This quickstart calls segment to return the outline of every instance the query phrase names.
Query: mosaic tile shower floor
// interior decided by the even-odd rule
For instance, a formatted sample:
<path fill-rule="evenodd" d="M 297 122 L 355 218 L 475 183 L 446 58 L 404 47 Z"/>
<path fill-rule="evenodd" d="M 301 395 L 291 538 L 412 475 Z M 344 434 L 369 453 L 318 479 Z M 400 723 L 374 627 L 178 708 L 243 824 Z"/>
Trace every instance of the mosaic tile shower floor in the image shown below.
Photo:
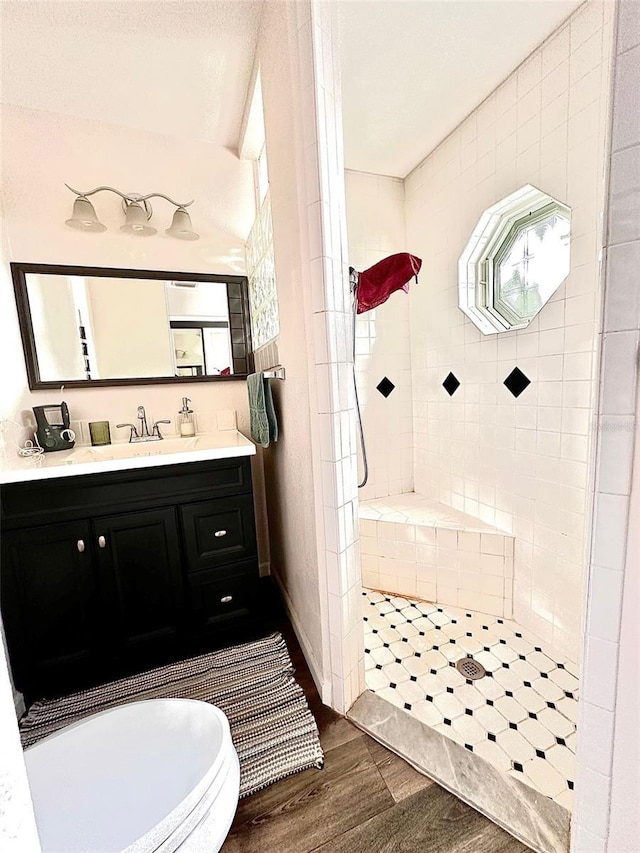
<path fill-rule="evenodd" d="M 553 659 L 514 621 L 456 608 L 365 590 L 363 596 L 366 679 L 367 688 L 420 720 L 566 808 L 571 810 L 574 782 L 576 727 L 579 685 L 575 663 Z M 475 681 L 464 678 L 455 668 L 455 662 L 464 657 L 472 657 L 486 668 L 487 676 Z"/>

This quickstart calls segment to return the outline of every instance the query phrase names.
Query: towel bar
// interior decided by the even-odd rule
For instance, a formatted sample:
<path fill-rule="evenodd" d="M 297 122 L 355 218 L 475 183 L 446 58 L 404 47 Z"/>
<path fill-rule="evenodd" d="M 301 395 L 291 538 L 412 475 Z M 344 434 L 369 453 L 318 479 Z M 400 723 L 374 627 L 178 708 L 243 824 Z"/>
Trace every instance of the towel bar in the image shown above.
<path fill-rule="evenodd" d="M 262 372 L 265 378 L 274 379 L 285 380 L 285 369 L 282 365 L 278 365 Z"/>

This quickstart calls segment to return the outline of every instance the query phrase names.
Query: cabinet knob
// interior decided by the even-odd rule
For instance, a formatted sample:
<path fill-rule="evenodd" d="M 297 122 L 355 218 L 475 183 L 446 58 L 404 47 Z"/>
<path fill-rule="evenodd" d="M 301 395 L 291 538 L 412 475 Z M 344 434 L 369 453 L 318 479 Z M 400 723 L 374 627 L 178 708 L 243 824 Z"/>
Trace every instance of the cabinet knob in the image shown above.
<path fill-rule="evenodd" d="M 98 537 L 98 544 L 101 549 L 104 549 L 106 546 L 106 540 L 105 536 L 102 535 Z"/>
<path fill-rule="evenodd" d="M 228 603 L 232 601 L 234 596 L 230 595 L 225 595 L 227 596 L 224 596 L 220 599 L 221 603 Z"/>
<path fill-rule="evenodd" d="M 226 536 L 228 531 L 224 530 L 218 530 L 216 531 L 215 531 L 214 535 L 216 538 L 220 538 Z"/>
<path fill-rule="evenodd" d="M 85 544 L 84 540 L 80 539 L 77 542 L 77 551 L 81 553 L 85 551 Z"/>

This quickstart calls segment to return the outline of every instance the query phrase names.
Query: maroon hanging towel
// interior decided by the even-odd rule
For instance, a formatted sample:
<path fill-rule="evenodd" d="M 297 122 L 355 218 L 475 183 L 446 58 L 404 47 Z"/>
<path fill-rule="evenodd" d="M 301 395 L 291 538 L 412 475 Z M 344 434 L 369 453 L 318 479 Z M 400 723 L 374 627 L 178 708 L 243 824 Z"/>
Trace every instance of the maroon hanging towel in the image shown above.
<path fill-rule="evenodd" d="M 359 314 L 377 307 L 386 301 L 393 292 L 400 289 L 409 292 L 409 281 L 415 276 L 417 283 L 417 275 L 421 268 L 422 260 L 406 252 L 392 255 L 382 260 L 373 266 L 359 274 L 357 293 L 357 313 Z"/>

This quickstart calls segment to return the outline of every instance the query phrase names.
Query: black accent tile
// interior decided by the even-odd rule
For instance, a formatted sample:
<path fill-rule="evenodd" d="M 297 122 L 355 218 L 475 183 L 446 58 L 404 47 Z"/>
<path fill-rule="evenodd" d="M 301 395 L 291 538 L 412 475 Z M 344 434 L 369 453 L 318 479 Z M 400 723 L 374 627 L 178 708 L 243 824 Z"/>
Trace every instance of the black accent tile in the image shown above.
<path fill-rule="evenodd" d="M 383 647 L 385 648 L 389 648 L 389 643 L 385 643 L 387 642 L 383 643 Z"/>
<path fill-rule="evenodd" d="M 490 652 L 490 647 L 486 646 L 484 646 L 483 649 L 483 651 L 488 652 Z"/>
<path fill-rule="evenodd" d="M 498 624 L 504 624 L 504 620 L 502 619 L 498 619 L 496 620 Z"/>
<path fill-rule="evenodd" d="M 516 771 L 521 772 L 523 772 L 523 766 L 521 763 L 517 762 L 513 762 L 513 767 Z"/>
<path fill-rule="evenodd" d="M 524 681 L 523 683 L 525 687 L 530 687 L 532 686 L 531 682 L 527 681 Z"/>
<path fill-rule="evenodd" d="M 395 388 L 395 385 L 385 376 L 376 387 L 379 392 L 387 399 Z"/>
<path fill-rule="evenodd" d="M 429 672 L 433 675 L 437 675 L 437 670 L 433 669 L 430 669 Z"/>
<path fill-rule="evenodd" d="M 424 631 L 419 631 L 419 636 L 424 636 L 426 635 Z"/>
<path fill-rule="evenodd" d="M 378 633 L 378 629 L 372 629 L 372 633 L 375 634 L 377 634 Z"/>
<path fill-rule="evenodd" d="M 533 712 L 529 712 L 529 718 L 532 719 L 537 720 L 537 714 Z"/>
<path fill-rule="evenodd" d="M 547 702 L 547 707 L 551 709 L 556 709 L 556 706 L 554 702 L 548 701 Z"/>
<path fill-rule="evenodd" d="M 548 679 L 548 673 L 542 672 L 540 674 L 541 678 Z"/>
<path fill-rule="evenodd" d="M 404 709 L 409 710 L 410 712 L 412 705 L 408 703 L 404 703 Z"/>
<path fill-rule="evenodd" d="M 465 708 L 465 714 L 471 716 L 473 716 L 473 710 L 468 708 Z"/>
<path fill-rule="evenodd" d="M 366 648 L 364 650 L 365 654 L 370 654 L 370 649 Z"/>
<path fill-rule="evenodd" d="M 414 657 L 419 658 L 421 658 L 421 653 L 419 652 L 415 652 Z"/>
<path fill-rule="evenodd" d="M 466 679 L 465 682 L 466 684 L 471 685 L 473 684 L 473 680 L 471 679 Z"/>
<path fill-rule="evenodd" d="M 514 369 L 504 381 L 504 384 L 514 397 L 518 398 L 531 382 L 525 374 L 516 366 Z"/>
<path fill-rule="evenodd" d="M 470 632 L 466 632 L 466 636 L 468 637 L 472 637 L 472 633 Z"/>
<path fill-rule="evenodd" d="M 433 696 L 429 695 L 426 695 L 426 701 L 433 702 L 434 700 Z"/>
<path fill-rule="evenodd" d="M 502 668 L 509 669 L 510 669 L 510 665 L 508 663 L 504 662 L 502 664 Z"/>
<path fill-rule="evenodd" d="M 469 744 L 466 744 L 464 745 L 466 749 L 472 752 L 474 751 L 473 746 Z"/>
<path fill-rule="evenodd" d="M 445 379 L 442 384 L 447 393 L 451 396 L 456 392 L 460 385 L 460 382 L 451 371 Z"/>
<path fill-rule="evenodd" d="M 453 694 L 454 691 L 452 687 L 447 687 L 446 690 L 447 693 Z"/>
<path fill-rule="evenodd" d="M 519 638 L 522 638 L 522 634 L 518 632 L 515 632 L 515 636 Z"/>
<path fill-rule="evenodd" d="M 496 735 L 492 733 L 488 733 L 488 740 L 492 742 L 496 742 L 497 740 L 497 739 Z"/>
<path fill-rule="evenodd" d="M 501 644 L 506 645 L 507 641 L 504 639 L 500 639 L 499 642 Z"/>
<path fill-rule="evenodd" d="M 492 706 L 494 705 L 494 701 L 490 699 L 486 699 L 486 704 L 490 706 Z"/>
<path fill-rule="evenodd" d="M 565 746 L 566 744 L 566 742 L 564 738 L 556 736 L 556 741 L 558 745 Z"/>
<path fill-rule="evenodd" d="M 505 693 L 505 695 L 509 697 L 513 697 L 513 692 L 508 690 L 506 690 Z"/>
<path fill-rule="evenodd" d="M 534 647 L 534 651 L 538 652 L 542 652 L 542 648 L 540 647 Z"/>
<path fill-rule="evenodd" d="M 572 699 L 574 698 L 574 694 L 573 693 L 569 691 L 565 691 L 565 697 Z"/>
<path fill-rule="evenodd" d="M 412 675 L 411 677 L 410 675 L 410 681 L 416 682 L 417 681 L 417 677 Z"/>
<path fill-rule="evenodd" d="M 402 663 L 402 660 L 399 658 L 395 658 L 395 663 L 400 664 Z"/>
<path fill-rule="evenodd" d="M 536 750 L 536 756 L 543 759 L 546 757 L 544 751 L 537 749 Z"/>
<path fill-rule="evenodd" d="M 526 657 L 524 655 L 520 654 L 519 657 L 520 660 L 526 660 Z"/>
<path fill-rule="evenodd" d="M 450 726 L 452 725 L 452 721 L 450 719 L 446 718 L 445 717 L 443 721 L 445 725 Z"/>
<path fill-rule="evenodd" d="M 389 684 L 390 688 L 395 689 L 397 686 L 397 684 L 392 682 L 391 681 L 390 686 Z"/>
<path fill-rule="evenodd" d="M 513 730 L 517 730 L 517 724 L 513 722 L 509 722 L 509 728 Z"/>
<path fill-rule="evenodd" d="M 375 668 L 378 670 L 381 670 L 382 669 L 382 665 L 376 664 Z"/>
<path fill-rule="evenodd" d="M 569 789 L 572 790 L 574 790 L 574 782 L 570 780 L 567 780 L 567 784 Z"/>
<path fill-rule="evenodd" d="M 561 663 L 558 663 L 557 666 L 558 669 L 565 669 L 565 665 Z"/>

